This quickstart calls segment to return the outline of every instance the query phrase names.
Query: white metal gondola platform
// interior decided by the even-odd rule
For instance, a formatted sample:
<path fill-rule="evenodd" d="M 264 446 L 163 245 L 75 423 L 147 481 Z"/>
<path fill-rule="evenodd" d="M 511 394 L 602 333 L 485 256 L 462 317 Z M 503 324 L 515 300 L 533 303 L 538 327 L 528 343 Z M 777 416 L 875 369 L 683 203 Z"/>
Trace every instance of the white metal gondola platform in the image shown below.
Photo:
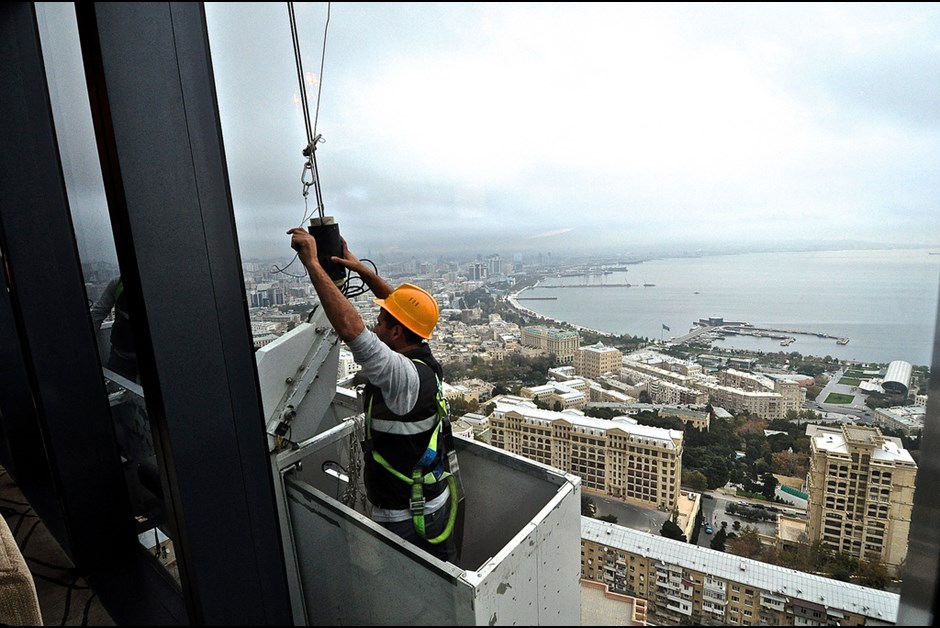
<path fill-rule="evenodd" d="M 466 506 L 460 555 L 455 564 L 439 560 L 369 520 L 361 500 L 343 500 L 352 472 L 363 420 L 353 391 L 335 386 L 339 343 L 326 322 L 315 318 L 258 351 L 257 359 L 272 447 L 272 455 L 295 624 L 316 625 L 580 625 L 580 478 L 475 441 L 455 436 Z M 289 435 L 288 447 L 276 437 L 279 425 L 282 437 Z M 284 417 L 290 417 L 289 432 L 285 430 Z"/>

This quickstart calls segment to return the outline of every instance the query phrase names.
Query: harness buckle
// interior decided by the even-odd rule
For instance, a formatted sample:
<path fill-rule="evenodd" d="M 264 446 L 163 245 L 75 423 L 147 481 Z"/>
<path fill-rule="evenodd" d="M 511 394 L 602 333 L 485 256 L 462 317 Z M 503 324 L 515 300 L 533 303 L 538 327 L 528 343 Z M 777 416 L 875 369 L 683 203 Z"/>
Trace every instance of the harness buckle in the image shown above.
<path fill-rule="evenodd" d="M 417 514 L 423 514 L 426 502 L 423 496 L 419 498 L 412 497 L 409 502 L 411 512 Z"/>

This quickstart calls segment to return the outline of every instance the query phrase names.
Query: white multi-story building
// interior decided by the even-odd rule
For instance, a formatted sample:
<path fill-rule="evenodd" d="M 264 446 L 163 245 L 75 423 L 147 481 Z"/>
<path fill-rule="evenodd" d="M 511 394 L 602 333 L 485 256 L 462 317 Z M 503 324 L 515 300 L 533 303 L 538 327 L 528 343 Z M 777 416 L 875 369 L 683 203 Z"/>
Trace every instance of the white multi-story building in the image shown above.
<path fill-rule="evenodd" d="M 583 408 L 587 405 L 588 397 L 586 393 L 588 389 L 587 383 L 582 380 L 569 380 L 565 382 L 550 382 L 543 385 L 520 388 L 520 395 L 524 397 L 537 400 L 546 404 L 553 409 L 562 410 Z"/>
<path fill-rule="evenodd" d="M 879 408 L 875 410 L 873 418 L 874 422 L 883 427 L 902 430 L 906 435 L 911 435 L 923 431 L 926 414 L 926 406 L 910 405 L 912 406 L 899 406 L 887 408 Z"/>
<path fill-rule="evenodd" d="M 337 376 L 338 381 L 342 381 L 352 376 L 356 373 L 361 370 L 361 366 L 356 363 L 350 351 L 344 347 L 341 347 L 339 353 L 338 371 Z"/>
<path fill-rule="evenodd" d="M 665 510 L 673 510 L 680 495 L 681 461 L 683 446 L 683 431 L 643 426 L 626 417 L 605 420 L 587 417 L 576 411 L 559 412 L 539 409 L 516 398 L 497 397 L 495 410 L 489 415 L 493 445 L 514 453 L 581 476 L 584 488 L 630 501 L 654 505 Z"/>

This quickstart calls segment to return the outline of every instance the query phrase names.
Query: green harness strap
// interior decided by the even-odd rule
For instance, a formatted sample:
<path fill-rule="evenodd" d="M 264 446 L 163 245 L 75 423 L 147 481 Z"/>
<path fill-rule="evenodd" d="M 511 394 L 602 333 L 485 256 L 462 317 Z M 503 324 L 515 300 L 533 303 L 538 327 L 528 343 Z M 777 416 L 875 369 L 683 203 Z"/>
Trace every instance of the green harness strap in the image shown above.
<path fill-rule="evenodd" d="M 422 472 L 422 461 L 426 459 L 432 461 L 437 458 L 438 446 L 438 436 L 448 412 L 442 389 L 442 383 L 435 372 L 438 390 L 436 397 L 437 412 L 439 419 L 433 431 L 425 453 L 413 469 L 411 478 L 394 469 L 373 447 L 372 456 L 375 461 L 396 477 L 412 487 L 410 503 L 410 508 L 415 529 L 419 536 L 432 544 L 439 544 L 448 538 L 453 530 L 457 515 L 458 499 L 456 480 L 451 472 L 444 471 L 437 477 L 433 470 L 426 473 Z M 436 537 L 430 539 L 426 537 L 424 514 L 426 500 L 424 499 L 423 486 L 434 484 L 446 479 L 450 492 L 450 511 L 445 529 Z M 371 415 L 373 398 L 370 397 L 366 418 L 367 438 L 371 442 Z M 412 361 L 427 365 L 418 358 Z"/>

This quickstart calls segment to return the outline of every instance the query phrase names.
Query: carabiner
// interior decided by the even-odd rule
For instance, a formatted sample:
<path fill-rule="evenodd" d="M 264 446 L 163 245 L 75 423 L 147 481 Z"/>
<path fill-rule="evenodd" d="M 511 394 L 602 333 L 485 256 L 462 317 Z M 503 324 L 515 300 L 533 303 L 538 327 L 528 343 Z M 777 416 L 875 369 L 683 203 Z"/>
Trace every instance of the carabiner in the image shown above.
<path fill-rule="evenodd" d="M 312 157 L 304 165 L 301 179 L 303 186 L 303 195 L 305 199 L 308 195 L 310 186 L 314 185 L 315 181 L 313 170 Z M 307 175 L 309 171 L 309 181 Z"/>

